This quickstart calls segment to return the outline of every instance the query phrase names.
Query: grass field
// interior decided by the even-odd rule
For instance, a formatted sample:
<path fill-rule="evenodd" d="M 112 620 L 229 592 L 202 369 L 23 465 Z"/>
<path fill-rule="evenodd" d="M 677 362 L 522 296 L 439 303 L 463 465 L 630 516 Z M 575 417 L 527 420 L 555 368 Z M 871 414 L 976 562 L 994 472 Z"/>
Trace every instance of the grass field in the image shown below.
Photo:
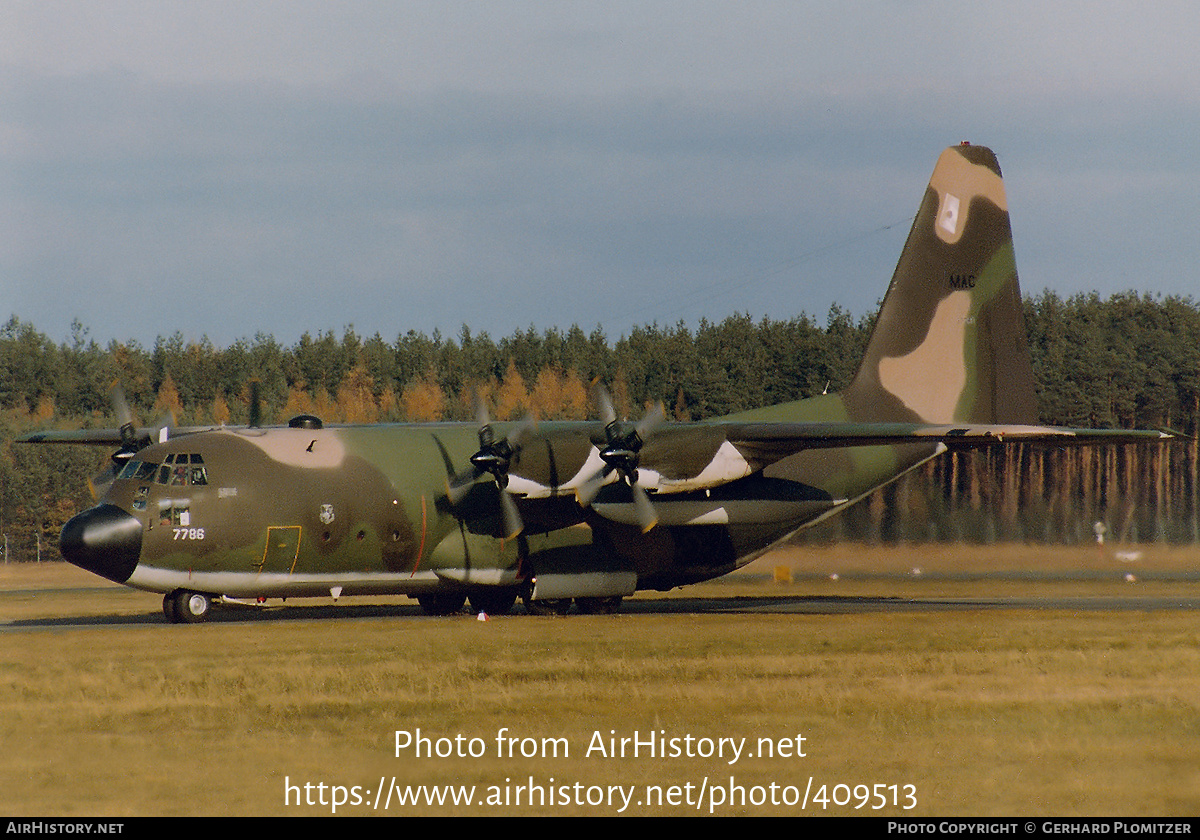
<path fill-rule="evenodd" d="M 62 563 L 0 568 L 0 810 L 13 815 L 328 815 L 381 813 L 389 789 L 389 814 L 630 814 L 1195 815 L 1200 812 L 1200 704 L 1199 551 L 1149 547 L 1128 562 L 1094 548 L 839 546 L 786 551 L 762 559 L 746 573 L 665 595 L 645 592 L 620 616 L 425 618 L 408 599 L 381 599 L 266 611 L 229 611 L 203 626 L 166 625 L 158 596 L 119 588 Z M 398 805 L 395 786 L 466 786 L 473 803 Z M 791 571 L 792 583 L 771 582 L 776 565 Z M 395 744 L 418 739 L 429 756 Z"/>

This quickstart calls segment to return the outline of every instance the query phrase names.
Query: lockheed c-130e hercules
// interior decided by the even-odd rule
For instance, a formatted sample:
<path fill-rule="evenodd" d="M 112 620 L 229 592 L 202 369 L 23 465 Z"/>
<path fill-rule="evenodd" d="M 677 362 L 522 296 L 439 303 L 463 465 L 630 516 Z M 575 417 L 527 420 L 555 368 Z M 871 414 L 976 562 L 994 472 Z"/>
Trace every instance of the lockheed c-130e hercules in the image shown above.
<path fill-rule="evenodd" d="M 98 504 L 68 521 L 59 541 L 65 559 L 112 581 L 164 594 L 164 614 L 173 622 L 201 622 L 216 602 L 334 595 L 407 594 L 433 615 L 460 612 L 468 598 L 473 610 L 504 614 L 521 596 L 530 612 L 608 612 L 639 589 L 664 589 L 714 578 L 739 568 L 789 536 L 837 512 L 948 449 L 1030 442 L 1064 445 L 1161 440 L 1166 432 L 1037 427 L 1032 373 L 1001 173 L 990 149 L 965 144 L 944 150 L 936 164 L 857 373 L 846 390 L 703 422 L 665 422 L 660 407 L 634 422 L 617 418 L 602 389 L 599 422 L 491 423 L 482 410 L 477 422 L 326 427 L 313 416 L 299 416 L 283 427 L 135 428 L 119 398 L 120 429 L 28 434 L 23 442 L 100 444 L 119 447 Z"/>

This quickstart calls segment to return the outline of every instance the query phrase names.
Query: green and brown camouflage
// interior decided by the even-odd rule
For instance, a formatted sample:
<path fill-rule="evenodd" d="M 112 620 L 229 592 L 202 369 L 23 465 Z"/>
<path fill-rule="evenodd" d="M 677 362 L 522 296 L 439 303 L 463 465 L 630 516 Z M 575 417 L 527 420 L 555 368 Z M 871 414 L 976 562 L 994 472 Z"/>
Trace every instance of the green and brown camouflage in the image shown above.
<path fill-rule="evenodd" d="M 951 447 L 1000 445 L 1015 441 L 1049 441 L 1057 445 L 1161 439 L 1158 432 L 1111 432 L 1036 426 L 1033 384 L 1005 195 L 998 164 L 990 149 L 966 145 L 948 148 L 938 161 L 878 317 L 860 369 L 847 390 L 700 423 L 660 423 L 661 413 L 634 423 L 606 416 L 601 421 L 530 424 L 450 423 L 326 427 L 305 415 L 283 428 L 230 428 L 47 433 L 25 436 L 24 441 L 120 444 L 125 461 L 98 504 L 66 524 L 61 549 L 69 561 L 119 583 L 164 594 L 164 611 L 171 621 L 199 620 L 213 600 L 369 594 L 411 594 L 431 613 L 457 612 L 468 597 L 476 610 L 504 612 L 521 596 L 530 609 L 605 611 L 639 588 L 665 589 L 722 575 Z"/>
<path fill-rule="evenodd" d="M 937 162 L 878 316 L 860 368 L 845 392 L 747 413 L 743 416 L 779 421 L 798 420 L 849 423 L 905 422 L 909 423 L 1033 425 L 1037 421 L 1033 377 L 1014 256 L 1007 201 L 998 160 L 989 148 L 964 144 L 945 149 Z M 856 500 L 942 451 L 937 444 L 878 447 L 849 447 L 832 452 L 804 453 L 767 469 L 767 474 L 822 487 L 834 498 Z"/>

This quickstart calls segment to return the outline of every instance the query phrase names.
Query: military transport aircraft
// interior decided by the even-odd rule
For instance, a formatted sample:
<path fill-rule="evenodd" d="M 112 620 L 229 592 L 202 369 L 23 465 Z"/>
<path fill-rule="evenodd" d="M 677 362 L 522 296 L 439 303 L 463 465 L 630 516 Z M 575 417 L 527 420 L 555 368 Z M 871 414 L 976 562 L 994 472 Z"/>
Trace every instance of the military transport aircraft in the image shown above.
<path fill-rule="evenodd" d="M 637 421 L 619 419 L 599 389 L 600 422 L 492 423 L 481 409 L 477 422 L 326 427 L 316 416 L 297 416 L 285 427 L 135 428 L 124 406 L 120 429 L 28 434 L 23 442 L 100 444 L 119 447 L 99 503 L 66 523 L 59 542 L 65 559 L 110 580 L 164 595 L 164 613 L 171 622 L 202 622 L 213 605 L 228 601 L 368 594 L 408 594 L 431 614 L 457 613 L 469 601 L 475 612 L 506 613 L 520 596 L 530 612 L 608 612 L 638 589 L 665 589 L 721 576 L 950 448 L 1040 442 L 1058 445 L 1159 440 L 1167 433 L 1037 427 L 1033 383 L 1001 171 L 990 149 L 965 144 L 945 150 L 937 162 L 857 374 L 846 390 L 699 423 L 666 422 L 659 407 Z"/>

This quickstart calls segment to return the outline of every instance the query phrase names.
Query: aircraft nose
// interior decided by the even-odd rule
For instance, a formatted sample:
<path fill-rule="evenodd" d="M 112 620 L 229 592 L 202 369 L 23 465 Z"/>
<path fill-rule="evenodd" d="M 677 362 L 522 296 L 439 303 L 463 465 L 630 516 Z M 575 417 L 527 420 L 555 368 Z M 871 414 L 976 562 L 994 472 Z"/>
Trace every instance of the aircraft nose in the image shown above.
<path fill-rule="evenodd" d="M 60 536 L 60 549 L 65 559 L 71 563 L 117 583 L 125 583 L 132 574 L 138 562 L 142 545 L 142 523 L 121 508 L 108 504 L 101 504 L 77 515 L 66 523 Z"/>

